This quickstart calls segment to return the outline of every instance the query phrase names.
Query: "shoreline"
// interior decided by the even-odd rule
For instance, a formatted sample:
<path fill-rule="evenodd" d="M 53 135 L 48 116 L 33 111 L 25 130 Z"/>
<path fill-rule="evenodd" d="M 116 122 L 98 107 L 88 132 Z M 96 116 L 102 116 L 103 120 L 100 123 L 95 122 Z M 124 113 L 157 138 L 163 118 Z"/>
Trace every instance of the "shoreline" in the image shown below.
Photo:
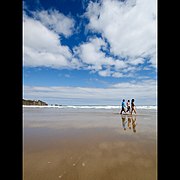
<path fill-rule="evenodd" d="M 69 108 L 76 109 L 121 109 L 121 106 L 119 105 L 57 105 L 59 106 L 55 105 L 49 105 L 45 106 L 41 105 L 40 106 L 36 105 L 24 105 L 21 107 L 26 108 L 32 108 L 30 107 L 35 108 L 67 108 L 71 109 Z M 136 106 L 137 111 L 138 109 L 142 109 L 157 110 L 158 107 L 155 105 L 138 105 L 140 106 Z"/>

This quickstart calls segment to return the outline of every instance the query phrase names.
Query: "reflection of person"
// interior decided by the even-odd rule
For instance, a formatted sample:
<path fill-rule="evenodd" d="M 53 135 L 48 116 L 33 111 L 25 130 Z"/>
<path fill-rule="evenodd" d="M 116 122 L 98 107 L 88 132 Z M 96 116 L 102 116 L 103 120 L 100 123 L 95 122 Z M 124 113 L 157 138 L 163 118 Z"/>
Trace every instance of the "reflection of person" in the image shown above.
<path fill-rule="evenodd" d="M 136 130 L 136 124 L 137 126 L 136 119 L 136 115 L 133 119 L 132 117 L 132 125 L 133 131 L 135 134 Z"/>
<path fill-rule="evenodd" d="M 122 116 L 124 115 L 120 116 L 122 117 L 122 125 L 124 129 L 125 131 L 126 129 L 126 125 L 127 121 L 126 120 L 126 116 Z"/>
<path fill-rule="evenodd" d="M 126 107 L 125 103 L 125 99 L 123 99 L 122 104 L 122 108 L 120 114 L 122 114 L 123 110 L 126 114 L 125 107 Z"/>
<path fill-rule="evenodd" d="M 128 118 L 128 128 L 131 129 L 131 119 L 133 118 L 129 117 Z"/>
<path fill-rule="evenodd" d="M 134 102 L 134 99 L 132 99 L 131 102 L 131 115 L 133 112 L 133 110 L 136 115 L 136 110 Z"/>
<path fill-rule="evenodd" d="M 127 106 L 127 111 L 125 112 L 128 112 L 129 111 L 130 113 L 130 100 L 128 100 L 126 104 Z"/>

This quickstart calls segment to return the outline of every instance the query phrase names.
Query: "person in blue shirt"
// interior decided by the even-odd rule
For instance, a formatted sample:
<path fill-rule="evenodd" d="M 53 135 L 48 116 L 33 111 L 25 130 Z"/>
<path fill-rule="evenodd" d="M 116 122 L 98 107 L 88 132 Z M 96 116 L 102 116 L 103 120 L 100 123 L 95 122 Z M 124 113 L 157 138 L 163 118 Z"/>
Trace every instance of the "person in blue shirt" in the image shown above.
<path fill-rule="evenodd" d="M 125 106 L 126 108 L 125 99 L 123 99 L 122 104 L 122 108 L 120 114 L 122 114 L 123 110 L 126 114 Z"/>

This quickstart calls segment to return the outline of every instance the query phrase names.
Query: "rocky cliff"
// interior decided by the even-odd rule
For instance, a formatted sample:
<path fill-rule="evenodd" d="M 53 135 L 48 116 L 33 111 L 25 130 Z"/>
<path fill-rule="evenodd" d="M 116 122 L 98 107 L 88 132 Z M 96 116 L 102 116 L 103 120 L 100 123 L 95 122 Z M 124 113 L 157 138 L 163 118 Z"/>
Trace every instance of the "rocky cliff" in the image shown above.
<path fill-rule="evenodd" d="M 48 104 L 40 100 L 35 101 L 37 100 L 27 100 L 23 99 L 23 103 L 22 101 L 23 105 L 34 105 L 43 106 L 47 106 Z"/>

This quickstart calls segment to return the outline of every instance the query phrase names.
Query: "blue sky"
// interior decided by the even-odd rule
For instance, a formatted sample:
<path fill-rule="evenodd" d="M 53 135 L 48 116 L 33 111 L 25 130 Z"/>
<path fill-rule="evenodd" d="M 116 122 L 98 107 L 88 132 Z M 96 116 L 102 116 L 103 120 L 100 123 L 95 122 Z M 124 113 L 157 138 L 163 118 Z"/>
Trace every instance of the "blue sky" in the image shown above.
<path fill-rule="evenodd" d="M 134 98 L 137 105 L 156 105 L 157 93 L 157 69 L 156 46 L 156 0 L 100 0 L 96 1 L 82 0 L 25 0 L 23 3 L 23 91 L 23 98 L 27 99 L 42 100 L 50 104 L 76 105 L 89 104 L 94 104 L 101 105 L 105 104 L 112 105 L 119 105 L 122 99 L 130 99 Z"/>

